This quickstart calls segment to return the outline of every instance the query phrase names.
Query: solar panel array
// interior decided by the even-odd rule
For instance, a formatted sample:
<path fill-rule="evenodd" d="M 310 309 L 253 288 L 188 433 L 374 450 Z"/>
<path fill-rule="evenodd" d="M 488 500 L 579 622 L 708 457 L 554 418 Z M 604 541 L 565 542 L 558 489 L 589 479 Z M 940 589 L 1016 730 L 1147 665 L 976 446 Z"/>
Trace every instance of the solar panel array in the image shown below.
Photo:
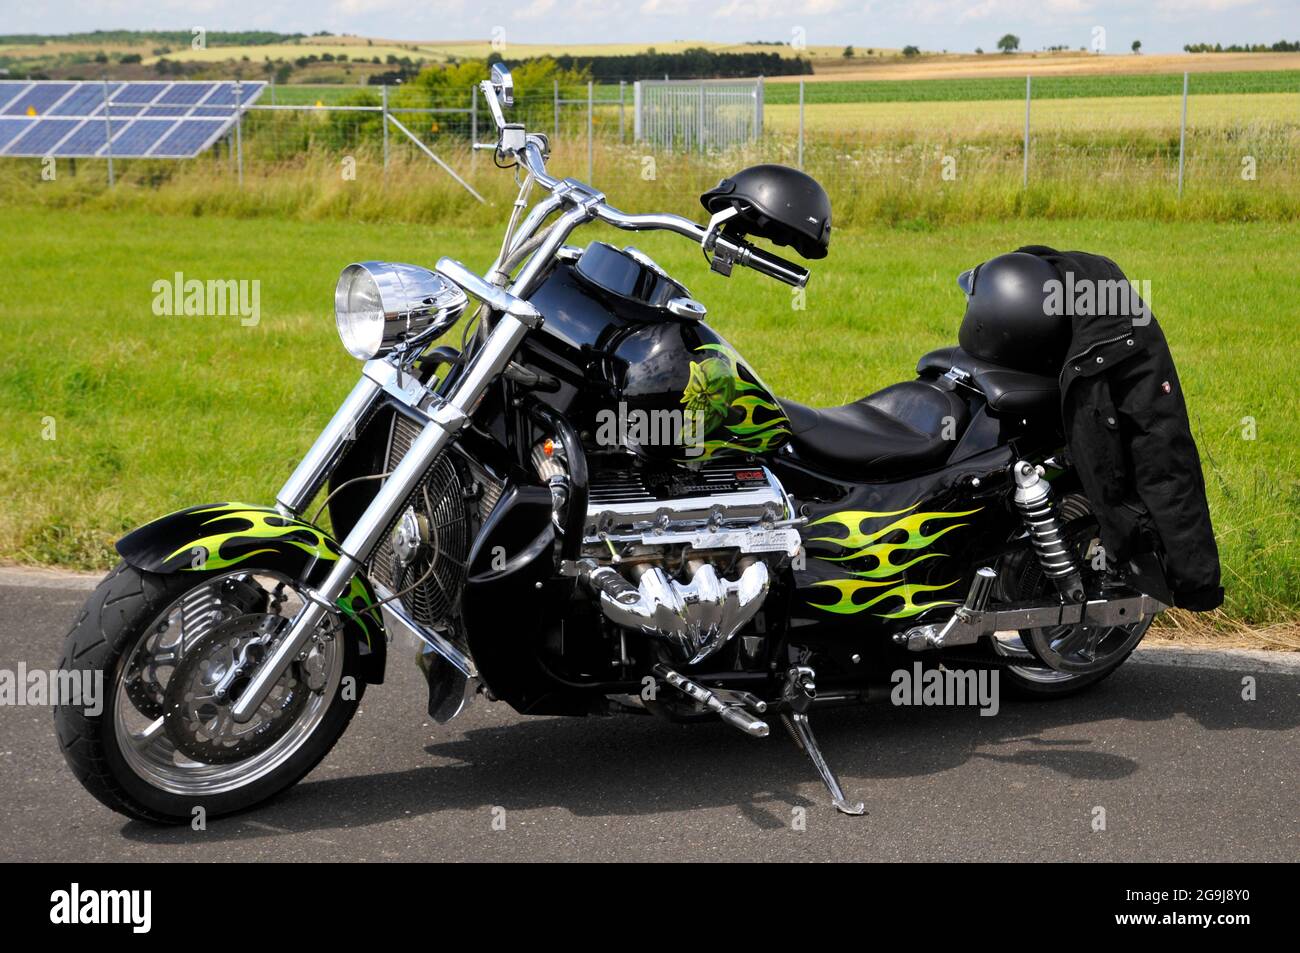
<path fill-rule="evenodd" d="M 236 104 L 236 82 L 158 81 L 154 82 L 0 81 L 0 157 L 192 158 L 208 148 L 229 130 L 241 112 L 260 95 L 266 84 L 262 82 L 241 83 Z"/>

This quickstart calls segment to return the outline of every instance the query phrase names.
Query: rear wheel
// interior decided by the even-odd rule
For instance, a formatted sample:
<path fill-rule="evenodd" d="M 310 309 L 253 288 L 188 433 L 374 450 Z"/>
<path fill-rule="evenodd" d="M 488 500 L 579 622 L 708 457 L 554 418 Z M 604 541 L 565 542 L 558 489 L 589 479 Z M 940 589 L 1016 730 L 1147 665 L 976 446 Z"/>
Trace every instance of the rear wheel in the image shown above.
<path fill-rule="evenodd" d="M 272 569 L 241 566 L 238 572 L 150 574 L 121 563 L 97 588 L 66 639 L 60 669 L 103 673 L 102 705 L 97 715 L 68 705 L 55 708 L 55 724 L 61 748 L 73 772 L 91 794 L 114 810 L 140 820 L 161 823 L 189 822 L 200 806 L 208 817 L 231 813 L 265 800 L 302 778 L 325 756 L 345 730 L 359 704 L 362 688 L 356 647 L 348 637 L 319 635 L 304 657 L 292 664 L 248 723 L 235 724 L 228 711 L 247 681 L 247 670 L 303 604 L 293 581 Z"/>
<path fill-rule="evenodd" d="M 987 640 L 986 651 L 1000 660 L 1023 660 L 1027 664 L 1002 666 L 1010 692 L 1025 698 L 1051 698 L 1074 694 L 1099 682 L 1118 668 L 1129 656 L 1152 623 L 1151 616 L 1131 625 L 1088 629 L 1078 626 L 1057 626 L 1037 633 L 1077 671 L 1060 671 L 1044 666 L 1027 646 L 1030 631 L 999 631 Z M 1065 533 L 1087 575 L 1100 582 L 1105 582 L 1105 571 L 1094 568 L 1093 561 L 1101 547 L 1098 525 L 1085 496 L 1075 493 L 1066 495 L 1058 502 L 1057 513 Z M 999 568 L 1000 599 L 1011 602 L 1051 599 L 1058 595 L 1054 582 L 1043 573 L 1033 552 L 1028 548 L 1005 558 Z"/>

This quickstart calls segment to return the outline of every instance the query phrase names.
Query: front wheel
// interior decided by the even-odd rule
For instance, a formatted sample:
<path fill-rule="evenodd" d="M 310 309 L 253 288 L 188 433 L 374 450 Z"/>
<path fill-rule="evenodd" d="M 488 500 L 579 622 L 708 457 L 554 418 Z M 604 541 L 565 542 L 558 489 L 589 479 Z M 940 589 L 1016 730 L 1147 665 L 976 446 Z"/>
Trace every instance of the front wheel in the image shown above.
<path fill-rule="evenodd" d="M 102 677 L 101 704 L 84 708 L 59 705 L 54 714 L 59 744 L 72 771 L 89 792 L 108 807 L 133 818 L 155 823 L 189 823 L 200 807 L 208 818 L 236 812 L 265 800 L 300 780 L 330 751 L 356 712 L 363 691 L 357 648 L 350 638 L 322 635 L 287 670 L 250 722 L 237 725 L 228 710 L 247 680 L 247 670 L 303 604 L 293 581 L 270 569 L 242 566 L 238 572 L 182 572 L 166 575 L 143 572 L 123 563 L 100 583 L 66 638 L 59 669 Z"/>

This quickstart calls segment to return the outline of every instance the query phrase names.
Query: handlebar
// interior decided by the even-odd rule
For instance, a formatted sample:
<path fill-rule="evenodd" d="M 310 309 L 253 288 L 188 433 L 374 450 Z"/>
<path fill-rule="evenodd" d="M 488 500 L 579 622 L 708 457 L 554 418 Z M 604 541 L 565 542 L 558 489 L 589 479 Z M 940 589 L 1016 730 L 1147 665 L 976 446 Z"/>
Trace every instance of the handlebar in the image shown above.
<path fill-rule="evenodd" d="M 607 204 L 599 193 L 556 178 L 547 171 L 544 152 L 545 138 L 527 133 L 522 126 L 498 121 L 501 138 L 497 151 L 513 155 L 532 177 L 536 184 L 550 192 L 562 191 L 565 186 L 573 186 L 592 217 L 618 228 L 633 231 L 664 230 L 686 236 L 724 260 L 723 273 L 729 273 L 730 265 L 741 265 L 794 287 L 805 287 L 810 276 L 807 269 L 793 262 L 759 248 L 739 238 L 708 229 L 685 217 L 667 213 L 627 214 Z M 489 81 L 481 84 L 490 102 L 494 102 L 497 96 Z M 499 106 L 492 114 L 500 115 Z"/>

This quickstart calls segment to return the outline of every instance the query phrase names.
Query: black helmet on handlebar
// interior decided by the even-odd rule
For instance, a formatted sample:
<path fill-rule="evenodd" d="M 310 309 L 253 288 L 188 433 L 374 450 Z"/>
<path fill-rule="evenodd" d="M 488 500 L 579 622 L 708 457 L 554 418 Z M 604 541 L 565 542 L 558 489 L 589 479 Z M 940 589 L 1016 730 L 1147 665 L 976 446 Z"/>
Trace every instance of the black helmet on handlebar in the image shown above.
<path fill-rule="evenodd" d="M 827 255 L 831 229 L 831 207 L 828 195 L 816 180 L 799 170 L 775 164 L 763 164 L 747 168 L 725 179 L 701 196 L 701 202 L 711 215 L 734 207 L 736 214 L 723 228 L 729 233 L 754 235 L 767 239 L 777 245 L 793 247 L 803 258 L 820 259 Z"/>

